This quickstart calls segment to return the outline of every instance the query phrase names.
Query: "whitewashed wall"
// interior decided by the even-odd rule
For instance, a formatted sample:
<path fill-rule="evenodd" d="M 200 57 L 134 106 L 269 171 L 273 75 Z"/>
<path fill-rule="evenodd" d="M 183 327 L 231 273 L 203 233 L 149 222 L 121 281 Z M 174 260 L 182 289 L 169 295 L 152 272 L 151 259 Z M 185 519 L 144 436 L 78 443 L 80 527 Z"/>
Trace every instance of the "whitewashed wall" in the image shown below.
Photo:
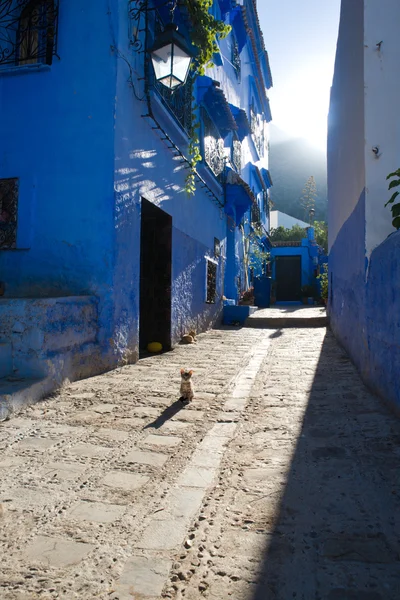
<path fill-rule="evenodd" d="M 365 100 L 365 158 L 366 180 L 366 246 L 367 256 L 393 231 L 389 209 L 383 206 L 392 193 L 387 191 L 386 175 L 400 167 L 400 0 L 364 0 L 364 78 Z M 376 156 L 372 151 L 372 147 L 379 147 L 380 155 Z M 376 45 L 382 41 L 381 47 Z"/>
<path fill-rule="evenodd" d="M 274 210 L 276 211 L 271 211 L 270 216 L 270 225 L 271 229 L 275 229 L 282 226 L 282 227 L 290 229 L 295 225 L 299 225 L 301 227 L 309 227 L 309 223 L 307 223 L 299 219 L 293 217 L 287 214 L 280 211 Z"/>

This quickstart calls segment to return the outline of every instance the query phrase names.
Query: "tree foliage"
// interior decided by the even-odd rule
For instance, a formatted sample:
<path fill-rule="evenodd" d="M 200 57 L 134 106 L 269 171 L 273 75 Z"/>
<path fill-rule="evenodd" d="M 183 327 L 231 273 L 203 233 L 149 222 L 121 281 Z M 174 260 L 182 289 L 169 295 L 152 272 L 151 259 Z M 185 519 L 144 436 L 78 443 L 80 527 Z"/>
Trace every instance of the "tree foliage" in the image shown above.
<path fill-rule="evenodd" d="M 313 225 L 315 232 L 315 239 L 318 245 L 322 247 L 326 255 L 328 252 L 328 226 L 326 222 L 322 221 L 314 221 Z"/>
<path fill-rule="evenodd" d="M 400 202 L 394 202 L 400 193 L 399 191 L 394 191 L 390 199 L 386 202 L 385 207 L 389 204 L 393 204 L 390 209 L 392 213 L 392 224 L 397 230 L 400 229 Z M 393 180 L 390 182 L 388 187 L 389 191 L 396 187 L 400 186 L 400 168 L 394 172 L 390 173 L 386 178 L 387 180 L 391 179 Z M 398 179 L 392 179 L 392 178 L 396 177 Z"/>
<path fill-rule="evenodd" d="M 305 229 L 296 224 L 290 229 L 281 226 L 275 229 L 272 229 L 270 233 L 270 238 L 272 242 L 285 241 L 300 241 L 306 237 L 306 233 Z"/>
<path fill-rule="evenodd" d="M 316 183 L 314 177 L 310 176 L 308 179 L 302 192 L 302 196 L 300 198 L 300 202 L 301 206 L 304 210 L 305 220 L 308 220 L 310 211 L 315 209 L 315 200 L 317 196 L 317 192 Z"/>

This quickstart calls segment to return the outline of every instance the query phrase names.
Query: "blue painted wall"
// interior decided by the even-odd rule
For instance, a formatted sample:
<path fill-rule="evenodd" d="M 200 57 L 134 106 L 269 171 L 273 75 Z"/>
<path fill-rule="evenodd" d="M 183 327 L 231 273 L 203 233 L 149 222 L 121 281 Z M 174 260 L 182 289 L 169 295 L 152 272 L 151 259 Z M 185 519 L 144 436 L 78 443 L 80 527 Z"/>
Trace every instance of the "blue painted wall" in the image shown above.
<path fill-rule="evenodd" d="M 55 57 L 52 66 L 24 68 L 0 72 L 0 178 L 15 177 L 20 178 L 17 250 L 0 250 L 0 273 L 6 287 L 6 296 L 56 296 L 93 293 L 103 298 L 101 318 L 103 327 L 110 321 L 113 252 L 112 248 L 114 200 L 113 183 L 113 156 L 115 77 L 115 63 L 110 52 L 107 0 L 98 0 L 99 10 L 94 11 L 90 5 L 85 6 L 78 0 L 62 3 L 58 44 L 59 60 Z"/>
<path fill-rule="evenodd" d="M 400 232 L 398 231 L 389 236 L 383 243 L 372 252 L 369 264 L 366 292 L 366 326 L 368 359 L 362 367 L 362 372 L 365 379 L 384 399 L 392 402 L 400 411 L 400 314 L 399 310 L 400 302 Z"/>
<path fill-rule="evenodd" d="M 154 122 L 144 117 L 150 111 L 143 78 L 146 72 L 142 53 L 133 53 L 129 33 L 132 29 L 126 0 L 100 0 L 82 5 L 80 0 L 60 1 L 58 55 L 51 66 L 15 68 L 0 72 L 0 178 L 18 177 L 20 181 L 17 250 L 0 250 L 1 279 L 6 284 L 6 297 L 92 295 L 98 298 L 99 331 L 97 340 L 102 350 L 103 366 L 108 367 L 124 361 L 135 361 L 138 355 L 140 296 L 140 220 L 142 198 L 151 201 L 172 217 L 173 229 L 172 267 L 172 344 L 176 343 L 184 332 L 193 327 L 203 331 L 221 318 L 225 274 L 227 270 L 228 224 L 223 209 L 223 188 L 205 164 L 199 166 L 199 171 L 214 195 L 198 184 L 194 197 L 188 198 L 184 191 L 187 166 L 168 148 Z M 228 60 L 210 71 L 210 76 L 219 80 L 230 102 L 249 111 L 250 99 L 248 77 L 255 65 L 249 61 L 252 51 L 244 38 L 242 85 Z M 184 154 L 188 156 L 188 139 L 159 99 L 150 91 L 150 110 Z M 238 295 L 238 276 L 244 286 L 243 241 L 241 234 L 236 227 L 230 235 L 231 253 L 230 289 Z M 214 237 L 221 241 L 221 255 L 218 259 L 216 303 L 206 304 L 206 258 L 214 256 Z M 260 161 L 253 142 L 248 135 L 243 144 L 243 176 L 249 180 L 251 164 Z M 229 56 L 232 40 L 221 41 L 221 53 Z M 253 15 L 252 2 L 246 2 Z M 265 158 L 259 166 L 268 166 Z"/>

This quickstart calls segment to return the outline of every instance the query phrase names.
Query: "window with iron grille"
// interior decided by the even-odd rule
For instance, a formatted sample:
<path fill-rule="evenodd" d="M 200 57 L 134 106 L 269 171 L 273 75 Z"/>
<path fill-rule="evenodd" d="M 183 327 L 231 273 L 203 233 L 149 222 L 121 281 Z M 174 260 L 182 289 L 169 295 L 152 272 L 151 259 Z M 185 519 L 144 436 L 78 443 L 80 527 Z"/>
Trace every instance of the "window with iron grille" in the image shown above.
<path fill-rule="evenodd" d="M 236 77 L 239 83 L 241 80 L 241 61 L 238 42 L 237 41 L 234 35 L 232 35 L 231 57 L 231 61 L 235 71 Z"/>
<path fill-rule="evenodd" d="M 203 127 L 203 157 L 205 161 L 216 176 L 220 175 L 224 168 L 224 144 L 217 128 L 209 116 L 206 110 L 202 107 L 201 112 L 201 116 Z"/>
<path fill-rule="evenodd" d="M 0 0 L 0 70 L 12 65 L 51 64 L 53 57 L 56 53 L 58 20 L 58 0 Z"/>
<path fill-rule="evenodd" d="M 251 207 L 251 222 L 256 225 L 260 224 L 261 218 L 260 208 L 259 208 L 258 204 L 253 203 Z"/>
<path fill-rule="evenodd" d="M 17 228 L 18 196 L 18 179 L 14 178 L 8 179 L 0 179 L 0 249 L 12 249 L 16 248 Z"/>
<path fill-rule="evenodd" d="M 215 303 L 216 294 L 217 274 L 217 264 L 210 260 L 206 259 L 207 268 L 206 275 L 206 303 Z"/>
<path fill-rule="evenodd" d="M 239 174 L 241 170 L 242 156 L 242 149 L 240 140 L 239 140 L 237 135 L 234 131 L 231 150 L 231 159 L 233 164 L 238 172 Z"/>
<path fill-rule="evenodd" d="M 166 86 L 156 80 L 154 85 L 158 93 L 161 97 L 163 103 L 169 110 L 184 130 L 188 133 L 190 132 L 192 121 L 192 112 L 193 90 L 194 76 L 189 74 L 185 83 L 173 91 L 169 90 Z"/>
<path fill-rule="evenodd" d="M 215 257 L 219 257 L 221 254 L 221 244 L 219 239 L 214 237 L 214 255 Z"/>
<path fill-rule="evenodd" d="M 264 130 L 264 119 L 262 115 L 258 114 L 255 103 L 253 98 L 250 107 L 250 123 L 253 140 L 257 150 L 260 157 L 264 156 L 265 137 Z"/>

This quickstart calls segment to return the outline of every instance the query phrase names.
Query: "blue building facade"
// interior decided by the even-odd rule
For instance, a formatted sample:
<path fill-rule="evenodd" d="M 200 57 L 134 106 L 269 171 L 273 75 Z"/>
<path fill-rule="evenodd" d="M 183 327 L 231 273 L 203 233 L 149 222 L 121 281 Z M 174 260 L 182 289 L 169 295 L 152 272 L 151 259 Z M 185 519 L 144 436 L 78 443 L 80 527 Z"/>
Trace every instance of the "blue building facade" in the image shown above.
<path fill-rule="evenodd" d="M 4 349 L 3 373 L 75 378 L 138 360 L 139 350 L 152 341 L 161 341 L 165 350 L 177 343 L 191 327 L 201 332 L 220 320 L 224 296 L 237 299 L 247 284 L 245 239 L 255 218 L 268 230 L 268 123 L 271 119 L 267 92 L 272 80 L 254 0 L 235 5 L 223 0 L 216 0 L 211 10 L 215 16 L 233 27 L 226 39 L 220 41 L 214 64 L 203 77 L 191 77 L 173 95 L 156 82 L 145 50 L 167 23 L 170 16 L 163 3 L 150 4 L 146 14 L 136 0 L 100 1 L 82 4 L 79 0 L 6 0 L 0 14 L 0 197 L 3 209 L 0 245 L 0 277 L 4 293 L 0 301 L 0 343 Z M 200 148 L 203 159 L 197 167 L 195 194 L 189 198 L 184 189 L 189 165 L 189 133 L 193 105 L 200 123 Z M 186 10 L 179 3 L 174 15 L 181 31 L 189 40 L 191 24 Z"/>
<path fill-rule="evenodd" d="M 303 295 L 302 288 L 306 286 L 311 286 L 317 290 L 319 286 L 317 278 L 321 267 L 327 259 L 323 254 L 323 249 L 316 243 L 314 233 L 314 228 L 311 226 L 306 229 L 307 236 L 300 241 L 286 242 L 273 242 L 271 250 L 272 280 L 274 283 L 274 295 L 277 301 L 300 301 Z"/>

